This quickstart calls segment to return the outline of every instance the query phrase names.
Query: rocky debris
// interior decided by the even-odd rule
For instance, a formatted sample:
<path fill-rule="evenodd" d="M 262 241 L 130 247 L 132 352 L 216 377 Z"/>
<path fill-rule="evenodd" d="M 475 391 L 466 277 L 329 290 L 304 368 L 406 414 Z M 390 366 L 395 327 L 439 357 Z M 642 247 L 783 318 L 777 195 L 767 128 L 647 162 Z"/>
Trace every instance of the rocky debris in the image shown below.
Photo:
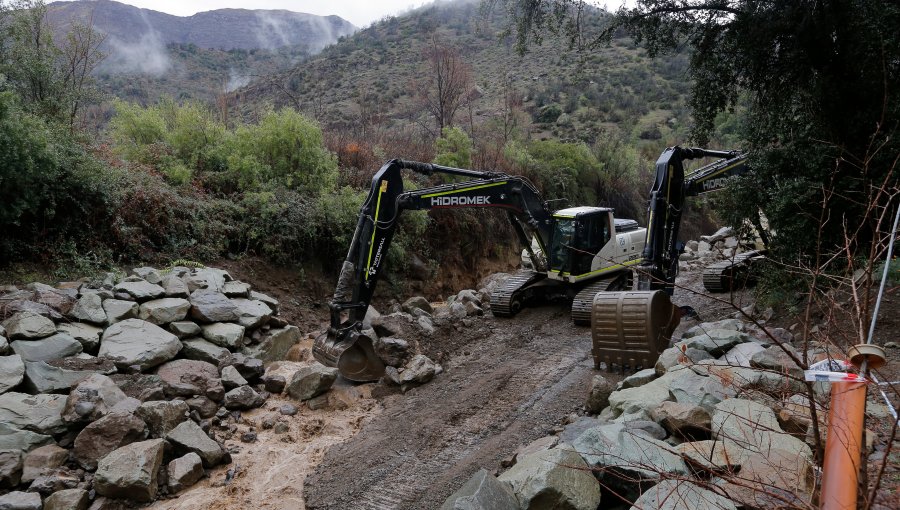
<path fill-rule="evenodd" d="M 374 344 L 375 352 L 379 357 L 387 366 L 398 367 L 402 367 L 409 355 L 410 346 L 408 342 L 400 338 L 388 337 L 380 337 L 375 340 Z"/>
<path fill-rule="evenodd" d="M 35 302 L 49 307 L 64 316 L 70 312 L 76 301 L 77 292 L 72 289 L 65 290 L 38 283 L 28 285 L 33 291 L 31 299 Z"/>
<path fill-rule="evenodd" d="M 83 468 L 91 470 L 96 468 L 99 460 L 114 450 L 129 444 L 146 439 L 147 435 L 147 428 L 144 421 L 130 413 L 116 412 L 107 415 L 91 423 L 80 432 L 74 441 L 73 457 Z"/>
<path fill-rule="evenodd" d="M 157 285 L 161 283 L 162 277 L 159 272 L 155 268 L 149 267 L 138 267 L 131 270 L 132 275 L 144 280 L 149 283 Z"/>
<path fill-rule="evenodd" d="M 87 510 L 90 503 L 90 498 L 87 490 L 79 488 L 61 490 L 53 493 L 44 500 L 43 510 Z"/>
<path fill-rule="evenodd" d="M 6 423 L 0 422 L 0 450 L 18 450 L 23 452 L 27 452 L 43 445 L 53 443 L 53 438 L 49 435 L 45 435 L 22 429 Z"/>
<path fill-rule="evenodd" d="M 137 318 L 139 311 L 139 305 L 135 302 L 126 300 L 112 299 L 103 300 L 103 307 L 106 314 L 108 324 L 114 324 L 129 319 Z"/>
<path fill-rule="evenodd" d="M 167 297 L 148 301 L 140 305 L 138 315 L 139 318 L 153 324 L 160 325 L 167 324 L 185 319 L 191 306 L 190 302 L 184 299 Z"/>
<path fill-rule="evenodd" d="M 81 323 L 62 323 L 57 326 L 60 333 L 68 335 L 81 343 L 84 352 L 96 352 L 100 342 L 100 335 L 103 330 L 97 326 Z"/>
<path fill-rule="evenodd" d="M 704 351 L 713 356 L 720 356 L 736 345 L 754 340 L 750 335 L 738 331 L 723 329 L 713 329 L 680 341 L 675 345 L 678 347 L 684 346 L 687 348 L 692 348 Z"/>
<path fill-rule="evenodd" d="M 231 300 L 238 308 L 240 313 L 239 324 L 244 327 L 250 329 L 254 329 L 266 324 L 273 314 L 272 310 L 264 301 L 240 298 L 236 298 Z M 228 282 L 232 284 L 238 282 Z"/>
<path fill-rule="evenodd" d="M 237 281 L 227 281 L 222 286 L 221 291 L 227 296 L 231 298 L 248 298 L 251 290 L 250 285 L 246 283 Z"/>
<path fill-rule="evenodd" d="M 24 339 L 31 340 L 43 338 L 54 334 L 58 331 L 52 320 L 33 312 L 28 311 L 24 311 L 15 314 L 3 321 L 2 325 L 6 332 L 6 337 L 10 340 Z"/>
<path fill-rule="evenodd" d="M 215 401 L 220 401 L 223 397 L 225 392 L 220 380 L 218 368 L 210 363 L 201 361 L 180 359 L 168 362 L 158 368 L 157 373 L 164 385 L 166 394 L 171 397 L 189 397 L 195 395 L 204 395 Z"/>
<path fill-rule="evenodd" d="M 168 478 L 167 482 L 170 493 L 176 493 L 193 485 L 203 477 L 204 473 L 201 458 L 195 453 L 191 452 L 183 456 L 170 461 L 167 467 Z"/>
<path fill-rule="evenodd" d="M 805 442 L 783 431 L 773 410 L 761 403 L 732 397 L 716 405 L 712 415 L 711 426 L 714 439 L 737 444 L 742 450 L 763 455 L 772 450 L 781 450 L 806 459 L 812 459 L 812 452 Z"/>
<path fill-rule="evenodd" d="M 162 400 L 158 401 L 150 401 L 142 403 L 137 409 L 135 414 L 143 420 L 147 425 L 151 437 L 158 438 L 164 438 L 171 430 L 184 421 L 188 419 L 189 409 L 188 405 L 182 400 L 175 400 L 169 401 Z"/>
<path fill-rule="evenodd" d="M 117 365 L 125 367 L 136 365 L 142 370 L 156 366 L 175 357 L 182 348 L 182 344 L 174 335 L 151 323 L 138 319 L 128 319 L 112 325 L 104 331 L 98 355 L 114 360 Z"/>
<path fill-rule="evenodd" d="M 98 465 L 94 480 L 94 487 L 98 494 L 114 498 L 125 498 L 142 502 L 155 500 L 157 489 L 157 476 L 163 459 L 164 447 L 165 442 L 159 438 L 130 444 L 117 449 L 101 459 Z"/>
<path fill-rule="evenodd" d="M 0 356 L 0 395 L 15 387 L 21 383 L 23 379 L 25 371 L 25 367 L 20 356 L 16 354 L 8 356 Z"/>
<path fill-rule="evenodd" d="M 249 383 L 244 379 L 236 368 L 232 366 L 226 366 L 221 371 L 221 380 L 223 385 L 228 391 L 238 387 L 243 386 Z"/>
<path fill-rule="evenodd" d="M 252 388 L 249 386 L 243 385 L 235 388 L 226 393 L 224 397 L 224 405 L 226 409 L 235 410 L 245 410 L 255 408 L 260 406 L 264 403 L 265 399 Z"/>
<path fill-rule="evenodd" d="M 57 333 L 39 340 L 19 340 L 11 342 L 11 347 L 15 353 L 19 355 L 24 362 L 48 361 L 76 355 L 82 352 L 83 349 L 82 344 L 70 336 L 63 333 Z"/>
<path fill-rule="evenodd" d="M 703 441 L 686 442 L 675 446 L 675 450 L 681 455 L 693 471 L 702 475 L 709 474 L 721 475 L 735 473 L 740 466 L 740 460 L 743 454 L 736 445 L 722 441 L 702 440 Z"/>
<path fill-rule="evenodd" d="M 228 362 L 232 357 L 231 353 L 228 349 L 219 346 L 200 338 L 191 338 L 183 341 L 183 348 L 181 354 L 184 358 L 192 360 L 203 361 L 218 366 Z"/>
<path fill-rule="evenodd" d="M 243 344 L 245 328 L 237 324 L 229 323 L 215 323 L 202 326 L 202 334 L 205 339 L 212 343 L 232 350 L 240 348 Z"/>
<path fill-rule="evenodd" d="M 586 411 L 591 414 L 598 414 L 609 405 L 609 396 L 614 390 L 614 385 L 601 375 L 595 375 L 592 379 L 590 391 L 585 406 Z"/>
<path fill-rule="evenodd" d="M 440 508 L 440 510 L 517 510 L 521 508 L 518 501 L 508 485 L 499 481 L 484 468 L 477 472 L 457 491 L 450 496 Z"/>
<path fill-rule="evenodd" d="M 655 368 L 647 368 L 634 373 L 626 377 L 621 381 L 619 389 L 635 388 L 648 383 L 657 378 L 657 374 Z"/>
<path fill-rule="evenodd" d="M 649 509 L 660 510 L 737 510 L 735 504 L 728 499 L 722 496 L 704 488 L 699 484 L 684 480 L 664 480 L 643 493 L 634 503 L 631 510 L 645 510 Z"/>
<path fill-rule="evenodd" d="M 122 391 L 108 376 L 100 374 L 92 374 L 78 383 L 71 391 L 67 399 L 62 416 L 67 423 L 82 422 L 90 422 L 96 420 L 109 413 L 112 408 L 128 397 Z"/>
<path fill-rule="evenodd" d="M 92 360 L 88 360 L 84 363 L 67 363 L 78 358 L 69 358 L 53 360 L 49 362 L 25 362 L 25 377 L 21 388 L 30 393 L 67 393 L 71 387 L 86 377 L 101 372 L 94 370 L 80 370 L 85 366 L 91 365 Z M 73 369 L 66 366 L 73 366 Z"/>
<path fill-rule="evenodd" d="M 781 373 L 785 373 L 797 378 L 803 378 L 803 370 L 792 360 L 791 355 L 796 359 L 802 358 L 790 344 L 784 344 L 780 346 L 772 346 L 767 349 L 762 350 L 752 354 L 750 362 L 751 366 L 775 371 Z"/>
<path fill-rule="evenodd" d="M 61 417 L 62 412 L 65 404 L 66 396 L 62 395 L 43 394 L 31 395 L 13 392 L 8 392 L 0 395 L 0 422 L 21 429 L 49 435 L 60 433 L 66 431 L 66 426 Z"/>
<path fill-rule="evenodd" d="M 582 510 L 595 510 L 601 502 L 600 486 L 590 472 L 588 466 L 578 453 L 568 445 L 562 444 L 552 449 L 532 454 L 520 459 L 511 469 L 499 476 L 498 480 L 509 484 L 523 508 L 568 508 Z"/>
<path fill-rule="evenodd" d="M 164 289 L 158 285 L 149 282 L 138 277 L 128 277 L 122 282 L 116 285 L 113 289 L 117 298 L 121 298 L 126 297 L 138 302 L 143 302 L 163 297 L 165 293 Z"/>
<path fill-rule="evenodd" d="M 102 325 L 107 322 L 107 317 L 102 305 L 102 299 L 100 295 L 96 294 L 85 294 L 78 300 L 72 309 L 70 315 L 74 318 L 85 322 Z"/>
<path fill-rule="evenodd" d="M 235 322 L 239 320 L 241 315 L 240 309 L 223 293 L 213 290 L 199 289 L 191 293 L 190 298 L 191 309 L 190 312 L 192 318 L 202 323 L 229 322 Z"/>
<path fill-rule="evenodd" d="M 288 351 L 295 345 L 301 341 L 302 337 L 299 329 L 294 326 L 287 326 L 283 328 L 273 329 L 263 336 L 259 344 L 253 346 L 248 350 L 251 354 L 266 363 L 270 363 L 276 361 L 286 359 Z"/>
<path fill-rule="evenodd" d="M 202 334 L 202 330 L 200 326 L 193 322 L 189 321 L 174 321 L 169 326 L 169 330 L 179 338 L 181 339 L 199 336 Z"/>
<path fill-rule="evenodd" d="M 0 319 L 10 318 L 16 314 L 26 312 L 38 315 L 53 321 L 59 321 L 63 320 L 63 315 L 46 305 L 29 300 L 31 295 L 27 292 L 23 299 L 14 299 L 9 296 L 4 296 L 4 299 L 0 300 Z"/>
<path fill-rule="evenodd" d="M 416 296 L 408 299 L 403 303 L 402 308 L 404 312 L 415 315 L 412 311 L 416 310 L 421 310 L 428 314 L 432 314 L 434 311 L 428 300 L 421 296 Z"/>
<path fill-rule="evenodd" d="M 184 400 L 192 413 L 196 413 L 200 418 L 205 419 L 214 417 L 219 409 L 219 404 L 204 396 L 197 396 Z"/>
<path fill-rule="evenodd" d="M 337 368 L 327 367 L 318 363 L 312 363 L 297 370 L 293 375 L 286 389 L 287 393 L 293 398 L 299 400 L 309 400 L 329 390 L 337 378 L 338 372 Z"/>
<path fill-rule="evenodd" d="M 178 425 L 166 435 L 166 439 L 175 449 L 178 454 L 182 455 L 193 452 L 201 458 L 204 467 L 209 468 L 213 467 L 225 461 L 226 454 L 217 442 L 212 439 L 194 422 L 190 420 L 186 420 Z"/>
<path fill-rule="evenodd" d="M 0 496 L 0 510 L 41 510 L 42 506 L 41 495 L 35 492 L 28 492 L 14 491 Z"/>
<path fill-rule="evenodd" d="M 754 355 L 767 349 L 762 344 L 753 342 L 736 345 L 727 352 L 723 358 L 728 365 L 740 367 L 751 367 L 751 360 Z"/>
<path fill-rule="evenodd" d="M 29 491 L 37 492 L 44 496 L 50 495 L 51 493 L 66 489 L 76 488 L 81 481 L 81 473 L 75 470 L 71 470 L 64 468 L 58 468 L 50 472 L 38 477 L 33 481 L 29 487 Z"/>
<path fill-rule="evenodd" d="M 20 483 L 22 476 L 23 463 L 21 450 L 0 450 L 0 489 L 14 487 Z"/>
<path fill-rule="evenodd" d="M 399 369 L 390 366 L 385 369 L 385 379 L 393 384 L 401 386 L 402 391 L 406 391 L 412 387 L 429 382 L 435 375 L 441 371 L 441 367 L 433 362 L 430 358 L 422 354 L 417 354 L 408 362 L 406 366 Z"/>
<path fill-rule="evenodd" d="M 709 437 L 711 424 L 711 415 L 708 410 L 698 405 L 679 402 L 663 402 L 660 406 L 651 411 L 652 418 L 672 434 L 681 438 L 692 439 L 703 439 Z"/>
<path fill-rule="evenodd" d="M 31 482 L 41 476 L 47 475 L 64 464 L 69 456 L 69 451 L 54 444 L 53 444 L 39 447 L 27 453 L 24 457 L 22 464 L 22 470 L 21 481 L 25 483 Z"/>

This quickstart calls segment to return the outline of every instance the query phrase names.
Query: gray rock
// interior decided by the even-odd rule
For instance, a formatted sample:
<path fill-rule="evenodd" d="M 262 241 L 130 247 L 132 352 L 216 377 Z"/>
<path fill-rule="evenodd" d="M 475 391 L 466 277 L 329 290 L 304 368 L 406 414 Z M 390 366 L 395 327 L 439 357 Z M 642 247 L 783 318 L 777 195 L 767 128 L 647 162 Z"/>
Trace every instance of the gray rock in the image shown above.
<path fill-rule="evenodd" d="M 79 488 L 66 489 L 53 493 L 44 500 L 43 510 L 87 510 L 90 503 L 89 494 L 87 490 Z"/>
<path fill-rule="evenodd" d="M 783 432 L 773 410 L 760 403 L 742 399 L 732 398 L 723 401 L 716 405 L 712 415 L 711 426 L 714 439 L 735 444 L 747 452 L 764 455 L 772 450 L 780 450 L 805 459 L 812 459 L 812 453 L 808 445 L 799 438 Z"/>
<path fill-rule="evenodd" d="M 155 268 L 146 266 L 144 267 L 133 268 L 131 271 L 131 274 L 152 284 L 160 284 L 162 280 L 162 277 L 159 272 Z"/>
<path fill-rule="evenodd" d="M 193 270 L 186 278 L 189 288 L 192 292 L 197 289 L 207 289 L 218 292 L 222 291 L 226 282 L 234 280 L 228 272 L 217 268 L 201 268 Z"/>
<path fill-rule="evenodd" d="M 138 318 L 157 325 L 161 325 L 183 320 L 186 317 L 191 305 L 187 300 L 180 298 L 162 298 L 145 302 L 139 306 Z"/>
<path fill-rule="evenodd" d="M 13 427 L 50 435 L 66 431 L 66 426 L 61 417 L 62 412 L 65 404 L 66 396 L 47 394 L 30 395 L 13 392 L 8 392 L 0 395 L 0 421 Z"/>
<path fill-rule="evenodd" d="M 69 456 L 69 451 L 54 444 L 49 444 L 35 449 L 27 453 L 23 459 L 22 474 L 22 482 L 29 483 L 41 476 L 47 475 L 64 464 L 67 460 Z"/>
<path fill-rule="evenodd" d="M 97 294 L 84 294 L 77 302 L 70 312 L 71 316 L 79 320 L 95 324 L 104 324 L 108 320 L 102 304 L 102 298 Z"/>
<path fill-rule="evenodd" d="M 585 406 L 586 411 L 591 414 L 598 414 L 609 405 L 609 397 L 614 390 L 614 385 L 601 375 L 595 375 L 592 379 L 590 391 Z"/>
<path fill-rule="evenodd" d="M 79 358 L 65 358 L 67 359 L 48 362 L 25 362 L 25 376 L 21 388 L 32 394 L 43 393 L 68 393 L 72 387 L 88 376 L 101 373 L 101 371 L 66 368 L 70 360 L 75 360 L 80 362 Z M 63 366 L 55 365 L 64 361 Z"/>
<path fill-rule="evenodd" d="M 255 291 L 251 291 L 250 295 L 250 299 L 254 300 L 258 300 L 263 302 L 273 310 L 273 314 L 277 315 L 279 310 L 279 304 L 278 300 L 272 297 L 260 292 Z"/>
<path fill-rule="evenodd" d="M 622 422 L 625 426 L 626 433 L 640 434 L 653 439 L 662 440 L 666 438 L 668 434 L 664 428 L 655 422 L 650 420 L 623 420 Z"/>
<path fill-rule="evenodd" d="M 225 323 L 214 323 L 202 326 L 203 337 L 207 340 L 217 345 L 231 349 L 239 349 L 243 344 L 245 328 L 237 324 Z"/>
<path fill-rule="evenodd" d="M 116 299 L 108 299 L 103 301 L 103 307 L 106 314 L 108 324 L 114 324 L 129 319 L 137 318 L 139 311 L 139 306 L 136 302 Z"/>
<path fill-rule="evenodd" d="M 2 325 L 6 331 L 6 337 L 10 340 L 25 339 L 32 340 L 46 337 L 55 334 L 57 330 L 52 320 L 33 312 L 23 311 L 15 314 L 9 318 L 3 321 Z"/>
<path fill-rule="evenodd" d="M 42 506 L 41 495 L 35 492 L 28 492 L 14 491 L 0 496 L 0 510 L 41 510 Z"/>
<path fill-rule="evenodd" d="M 9 356 L 4 356 L 0 357 L 0 394 L 4 393 L 20 384 L 23 380 L 25 371 L 25 367 L 20 356 L 16 354 Z"/>
<path fill-rule="evenodd" d="M 157 491 L 157 474 L 162 463 L 165 443 L 162 439 L 152 439 L 145 441 L 129 444 L 114 451 L 100 460 L 94 479 L 94 487 L 98 494 L 109 497 L 122 498 L 143 502 L 148 502 L 155 499 Z"/>
<path fill-rule="evenodd" d="M 22 478 L 23 464 L 22 452 L 17 449 L 11 449 L 7 450 L 0 450 L 0 489 L 7 488 L 13 488 L 19 484 Z"/>
<path fill-rule="evenodd" d="M 681 438 L 702 439 L 710 436 L 711 415 L 708 409 L 693 404 L 674 402 L 664 402 L 657 408 L 651 411 L 651 415 L 655 421 L 659 422 L 664 428 L 674 435 Z"/>
<path fill-rule="evenodd" d="M 67 335 L 73 338 L 83 345 L 83 351 L 88 352 L 95 352 L 99 346 L 100 338 L 103 329 L 92 325 L 81 323 L 63 323 L 58 325 L 59 332 Z"/>
<path fill-rule="evenodd" d="M 630 375 L 621 381 L 621 389 L 625 389 L 638 387 L 648 383 L 657 378 L 657 374 L 655 368 L 647 368 Z"/>
<path fill-rule="evenodd" d="M 69 423 L 94 421 L 109 413 L 112 408 L 127 398 L 124 392 L 107 376 L 100 374 L 92 374 L 79 382 L 71 391 L 67 399 L 62 416 L 65 421 Z"/>
<path fill-rule="evenodd" d="M 204 472 L 201 459 L 196 453 L 190 452 L 183 456 L 169 462 L 167 469 L 168 475 L 168 485 L 170 493 L 176 493 L 193 485 L 202 478 Z"/>
<path fill-rule="evenodd" d="M 326 367 L 318 363 L 313 363 L 296 371 L 286 389 L 288 394 L 293 398 L 300 400 L 307 400 L 315 397 L 329 390 L 335 381 L 339 371 L 336 368 Z"/>
<path fill-rule="evenodd" d="M 173 446 L 178 454 L 183 455 L 191 452 L 195 453 L 201 458 L 204 467 L 209 468 L 214 467 L 224 461 L 225 457 L 225 453 L 217 442 L 211 439 L 197 424 L 190 420 L 186 420 L 177 426 L 167 434 L 166 438 Z"/>
<path fill-rule="evenodd" d="M 255 408 L 261 406 L 265 401 L 263 397 L 257 393 L 254 389 L 249 386 L 244 385 L 235 388 L 226 393 L 224 399 L 224 404 L 226 409 L 235 410 L 243 410 Z"/>
<path fill-rule="evenodd" d="M 187 284 L 179 277 L 173 274 L 169 274 L 164 276 L 160 284 L 164 290 L 166 297 L 170 297 L 185 298 L 189 297 L 189 290 Z"/>
<path fill-rule="evenodd" d="M 255 329 L 267 323 L 273 314 L 272 309 L 262 301 L 240 298 L 235 298 L 231 300 L 238 308 L 240 312 L 239 324 L 248 329 Z M 231 283 L 238 283 L 236 282 L 228 282 Z"/>
<path fill-rule="evenodd" d="M 193 322 L 189 321 L 178 321 L 170 323 L 169 330 L 180 339 L 194 337 L 202 334 L 202 330 L 200 326 Z"/>
<path fill-rule="evenodd" d="M 189 397 L 195 395 L 204 395 L 216 401 L 220 401 L 223 397 L 225 392 L 220 380 L 218 368 L 210 363 L 200 361 L 179 359 L 164 364 L 157 369 L 157 374 L 163 382 L 166 394 L 172 397 Z"/>
<path fill-rule="evenodd" d="M 682 359 L 686 357 L 680 349 L 676 347 L 671 347 L 664 350 L 659 356 L 655 365 L 654 369 L 657 375 L 661 376 L 671 369 L 680 365 Z"/>
<path fill-rule="evenodd" d="M 111 452 L 126 445 L 147 439 L 147 428 L 143 420 L 129 413 L 114 412 L 110 413 L 86 426 L 76 437 L 72 454 L 75 459 L 84 469 L 91 470 L 96 468 L 99 460 Z"/>
<path fill-rule="evenodd" d="M 0 335 L 0 355 L 5 355 L 9 354 L 10 350 L 9 344 L 7 339 L 1 334 Z"/>
<path fill-rule="evenodd" d="M 380 337 L 375 340 L 374 344 L 375 352 L 384 363 L 388 366 L 401 367 L 409 356 L 409 343 L 403 339 L 391 337 Z"/>
<path fill-rule="evenodd" d="M 766 349 L 760 343 L 751 342 L 735 345 L 724 355 L 724 360 L 728 365 L 743 367 L 751 367 L 751 359 L 753 355 Z"/>
<path fill-rule="evenodd" d="M 175 400 L 169 401 L 163 400 L 161 401 L 150 401 L 142 403 L 136 411 L 136 415 L 142 419 L 147 425 L 151 437 L 159 438 L 163 438 L 179 424 L 188 419 L 189 407 L 183 400 Z"/>
<path fill-rule="evenodd" d="M 373 306 L 369 305 L 363 320 L 363 329 L 367 329 L 372 328 L 372 322 L 378 318 L 382 315 Z"/>
<path fill-rule="evenodd" d="M 122 293 L 126 294 L 138 302 L 142 302 L 163 297 L 165 295 L 165 291 L 161 286 L 139 279 L 136 281 L 124 281 L 116 285 L 113 290 L 117 293 Z"/>
<path fill-rule="evenodd" d="M 725 399 L 736 395 L 735 389 L 726 386 L 716 377 L 707 377 L 699 375 L 691 370 L 680 370 L 669 384 L 669 392 L 677 402 L 704 407 L 711 411 L 715 405 Z"/>
<path fill-rule="evenodd" d="M 196 396 L 185 400 L 185 402 L 188 406 L 191 412 L 197 412 L 201 418 L 205 419 L 207 418 L 211 418 L 216 415 L 220 408 L 217 403 L 205 396 Z"/>
<path fill-rule="evenodd" d="M 233 353 L 229 362 L 230 365 L 237 369 L 240 374 L 249 382 L 253 382 L 263 375 L 265 371 L 264 364 L 260 359 L 240 353 Z"/>
<path fill-rule="evenodd" d="M 682 340 L 676 343 L 676 347 L 684 346 L 705 351 L 714 356 L 720 356 L 736 345 L 754 340 L 750 335 L 737 331 L 722 329 L 713 329 L 705 333 Z"/>
<path fill-rule="evenodd" d="M 237 322 L 240 318 L 240 309 L 230 300 L 223 293 L 211 290 L 200 289 L 193 292 L 190 296 L 191 309 L 190 313 L 192 318 L 202 323 L 227 322 Z"/>
<path fill-rule="evenodd" d="M 664 480 L 643 493 L 635 502 L 631 509 L 636 510 L 737 510 L 735 504 L 728 499 L 687 480 Z"/>
<path fill-rule="evenodd" d="M 286 359 L 288 352 L 292 346 L 300 342 L 302 338 L 300 331 L 296 326 L 288 326 L 287 327 L 270 330 L 268 334 L 264 336 L 259 345 L 255 345 L 250 348 L 250 353 L 267 364 L 273 362 Z"/>
<path fill-rule="evenodd" d="M 229 281 L 224 283 L 221 290 L 227 296 L 231 298 L 248 298 L 252 287 L 247 283 L 236 281 Z"/>
<path fill-rule="evenodd" d="M 602 483 L 626 499 L 634 500 L 639 495 L 642 484 L 655 482 L 665 477 L 687 475 L 689 470 L 681 457 L 677 455 L 667 443 L 643 435 L 628 432 L 622 423 L 613 423 L 588 429 L 572 445 L 590 466 L 600 470 L 598 475 Z"/>
<path fill-rule="evenodd" d="M 462 303 L 454 302 L 449 305 L 449 312 L 450 316 L 454 318 L 459 319 L 463 318 L 467 316 L 467 312 L 465 307 Z"/>
<path fill-rule="evenodd" d="M 795 363 L 786 350 L 798 358 L 802 358 L 790 344 L 784 344 L 781 346 L 773 346 L 755 353 L 751 357 L 751 366 L 775 371 L 781 373 L 788 374 L 796 378 L 803 379 L 803 369 Z"/>
<path fill-rule="evenodd" d="M 590 472 L 589 467 L 577 452 L 573 451 L 571 446 L 564 444 L 550 450 L 539 452 L 520 458 L 514 466 L 498 477 L 499 481 L 509 483 L 522 508 L 564 508 L 576 510 L 596 510 L 601 501 L 600 485 Z"/>
<path fill-rule="evenodd" d="M 24 296 L 16 296 L 19 298 L 6 297 L 0 301 L 0 317 L 11 317 L 18 313 L 28 312 L 39 315 L 53 321 L 61 321 L 64 319 L 63 315 L 46 305 L 29 300 L 33 294 L 24 290 Z"/>
<path fill-rule="evenodd" d="M 40 434 L 27 430 L 23 430 L 6 423 L 0 422 L 0 450 L 18 450 L 26 452 L 43 445 L 53 443 L 53 438 L 49 435 Z"/>
<path fill-rule="evenodd" d="M 49 361 L 76 355 L 82 352 L 83 349 L 82 344 L 67 334 L 61 333 L 57 333 L 53 335 L 39 340 L 19 340 L 12 342 L 11 346 L 14 352 L 20 356 L 23 361 Z"/>
<path fill-rule="evenodd" d="M 404 370 L 400 375 L 400 385 L 415 384 L 423 384 L 428 382 L 438 373 L 438 367 L 433 361 L 423 354 L 417 354 L 407 364 Z"/>
<path fill-rule="evenodd" d="M 727 443 L 722 441 L 702 440 L 703 441 L 686 442 L 675 446 L 675 450 L 681 455 L 692 470 L 701 474 L 714 474 L 718 475 L 735 473 L 740 466 L 740 460 L 743 455 L 739 447 L 732 443 Z"/>
<path fill-rule="evenodd" d="M 482 316 L 484 313 L 483 309 L 477 304 L 472 301 L 467 301 L 463 305 L 466 311 L 466 315 L 470 317 L 478 316 Z"/>
<path fill-rule="evenodd" d="M 643 411 L 648 413 L 665 401 L 673 400 L 669 388 L 670 383 L 679 376 L 682 371 L 688 370 L 684 367 L 678 367 L 677 371 L 673 369 L 658 378 L 638 387 L 623 389 L 615 391 L 609 396 L 609 403 L 613 417 L 625 414 L 634 414 Z"/>
<path fill-rule="evenodd" d="M 682 336 L 682 340 L 701 335 L 713 330 L 720 329 L 725 330 L 740 331 L 742 332 L 746 330 L 745 323 L 737 319 L 725 319 L 720 321 L 710 322 L 704 322 L 687 330 Z"/>
<path fill-rule="evenodd" d="M 449 497 L 440 508 L 440 510 L 517 510 L 521 508 L 515 496 L 511 491 L 508 485 L 499 481 L 492 475 L 484 469 L 480 469 L 458 490 Z"/>
<path fill-rule="evenodd" d="M 221 379 L 224 387 L 229 390 L 249 384 L 241 375 L 235 367 L 231 366 L 227 366 L 221 369 Z"/>
<path fill-rule="evenodd" d="M 186 359 L 202 361 L 218 366 L 228 362 L 232 356 L 229 350 L 223 347 L 216 345 L 201 338 L 191 338 L 183 341 L 183 348 L 180 354 Z"/>
<path fill-rule="evenodd" d="M 414 310 L 418 309 L 423 311 L 429 314 L 432 314 L 434 310 L 428 300 L 420 296 L 416 296 L 408 299 L 403 303 L 402 308 L 404 312 L 412 314 Z"/>
<path fill-rule="evenodd" d="M 183 345 L 174 335 L 151 323 L 138 319 L 128 319 L 112 325 L 104 331 L 98 355 L 115 361 L 117 365 L 128 367 L 134 365 L 139 365 L 142 371 L 160 364 L 175 357 Z"/>

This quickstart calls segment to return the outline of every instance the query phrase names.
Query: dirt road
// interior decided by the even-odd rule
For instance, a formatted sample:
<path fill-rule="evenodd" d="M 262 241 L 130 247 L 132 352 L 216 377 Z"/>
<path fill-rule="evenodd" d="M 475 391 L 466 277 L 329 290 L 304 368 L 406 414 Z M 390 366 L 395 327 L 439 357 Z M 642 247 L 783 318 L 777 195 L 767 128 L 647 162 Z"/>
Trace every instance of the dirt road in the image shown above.
<path fill-rule="evenodd" d="M 468 327 L 445 326 L 421 344 L 426 354 L 442 362 L 446 371 L 430 383 L 405 393 L 388 396 L 382 402 L 383 410 L 353 438 L 330 449 L 304 486 L 304 498 L 309 509 L 412 509 L 435 508 L 479 468 L 494 469 L 519 446 L 545 435 L 563 418 L 583 405 L 594 372 L 590 354 L 590 330 L 573 326 L 565 306 L 548 306 L 524 311 L 513 320 L 488 317 L 472 320 Z"/>

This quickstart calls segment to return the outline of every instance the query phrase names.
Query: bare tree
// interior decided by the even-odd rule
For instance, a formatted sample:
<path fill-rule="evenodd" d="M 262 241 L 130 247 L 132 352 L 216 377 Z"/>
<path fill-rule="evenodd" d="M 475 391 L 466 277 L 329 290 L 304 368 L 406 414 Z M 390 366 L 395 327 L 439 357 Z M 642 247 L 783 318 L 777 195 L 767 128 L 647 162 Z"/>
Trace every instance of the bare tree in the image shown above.
<path fill-rule="evenodd" d="M 429 73 L 426 86 L 421 87 L 420 96 L 424 106 L 434 119 L 437 129 L 437 136 L 441 133 L 443 128 L 451 126 L 458 110 L 462 106 L 472 87 L 472 72 L 471 67 L 463 61 L 456 49 L 439 43 L 434 37 L 430 46 L 425 50 L 424 54 L 429 66 Z"/>

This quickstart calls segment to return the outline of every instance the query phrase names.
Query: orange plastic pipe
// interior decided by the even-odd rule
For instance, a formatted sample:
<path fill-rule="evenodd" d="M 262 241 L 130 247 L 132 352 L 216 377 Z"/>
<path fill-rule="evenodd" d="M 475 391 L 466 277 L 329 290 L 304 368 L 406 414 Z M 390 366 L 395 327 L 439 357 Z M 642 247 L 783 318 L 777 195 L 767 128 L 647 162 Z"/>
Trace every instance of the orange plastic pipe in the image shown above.
<path fill-rule="evenodd" d="M 866 384 L 858 382 L 833 382 L 831 388 L 831 403 L 828 419 L 828 427 L 823 468 L 822 488 L 820 499 L 822 510 L 855 510 L 857 506 L 857 493 L 863 435 L 866 392 Z"/>

